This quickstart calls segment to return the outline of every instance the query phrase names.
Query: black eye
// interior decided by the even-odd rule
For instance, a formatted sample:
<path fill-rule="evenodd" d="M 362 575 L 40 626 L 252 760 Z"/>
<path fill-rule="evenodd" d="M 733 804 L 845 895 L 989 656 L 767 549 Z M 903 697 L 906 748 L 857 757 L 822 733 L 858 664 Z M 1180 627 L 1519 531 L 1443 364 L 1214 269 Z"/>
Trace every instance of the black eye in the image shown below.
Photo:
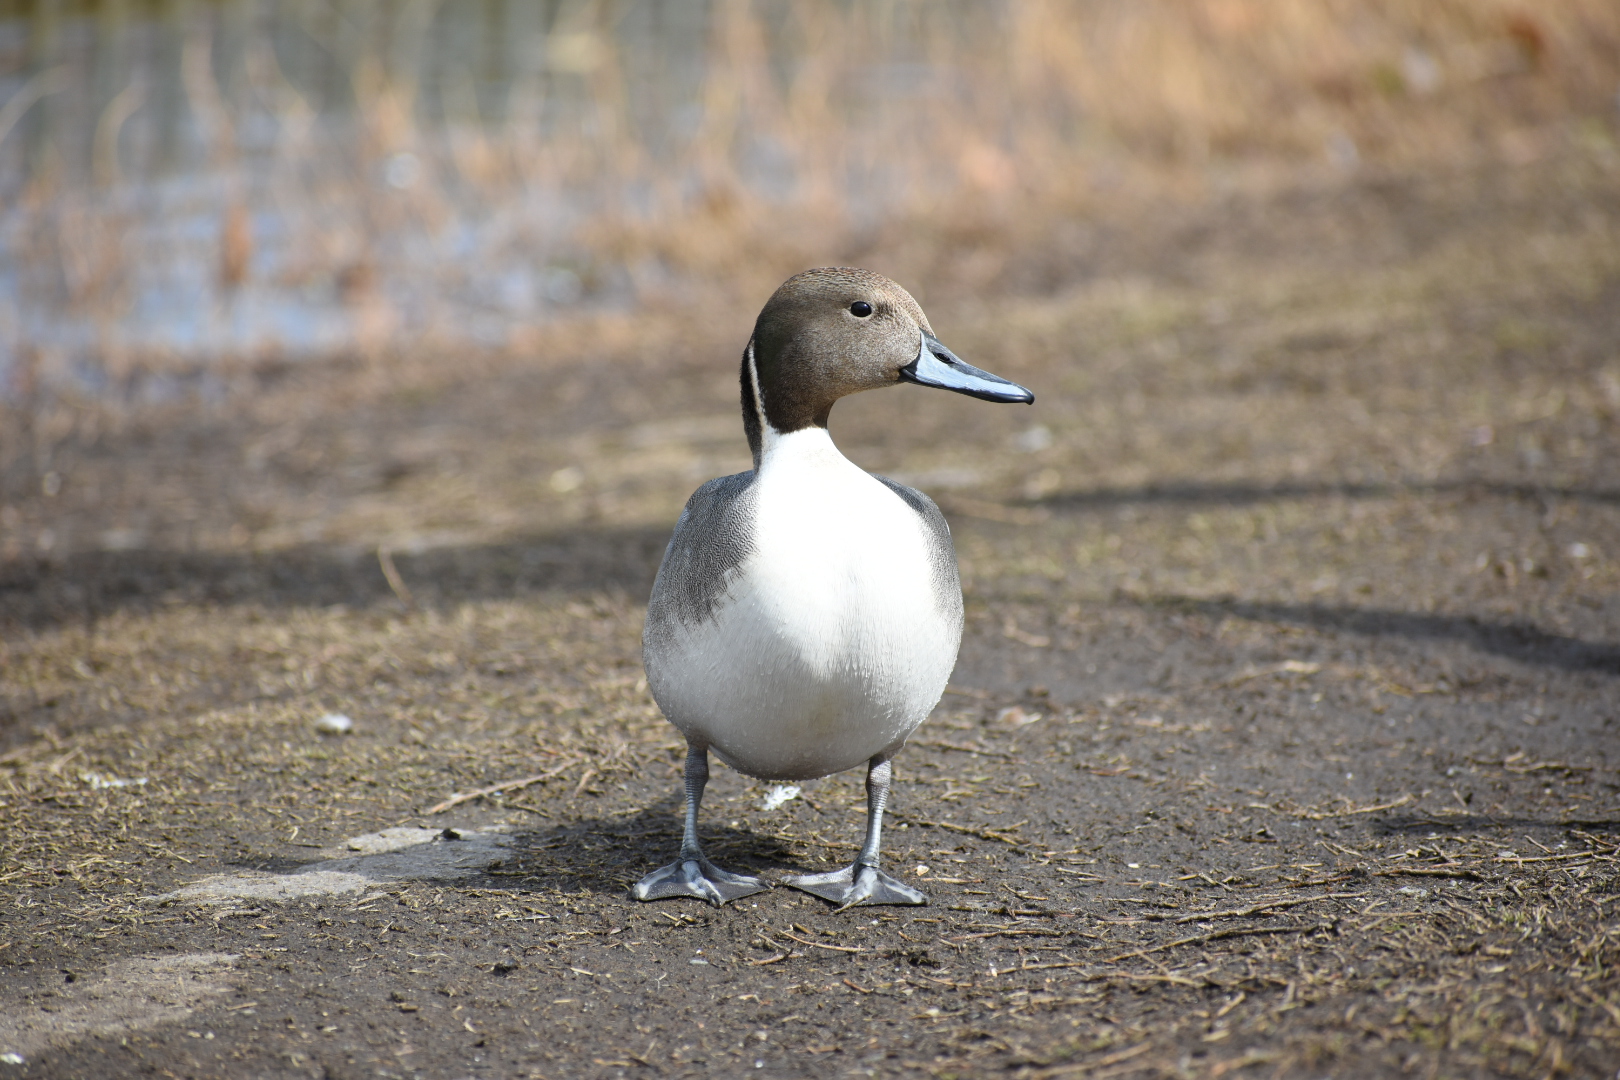
<path fill-rule="evenodd" d="M 857 301 L 852 303 L 849 309 L 851 313 L 857 317 L 862 318 L 868 317 L 873 313 L 873 309 L 871 305 L 864 301 Z"/>

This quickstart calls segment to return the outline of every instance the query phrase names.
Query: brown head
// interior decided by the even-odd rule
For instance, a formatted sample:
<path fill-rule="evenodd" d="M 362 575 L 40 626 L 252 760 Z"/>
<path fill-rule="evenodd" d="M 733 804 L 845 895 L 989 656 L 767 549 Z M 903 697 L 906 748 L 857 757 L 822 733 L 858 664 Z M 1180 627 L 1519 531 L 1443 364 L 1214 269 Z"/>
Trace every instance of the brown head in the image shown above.
<path fill-rule="evenodd" d="M 742 363 L 741 384 L 745 428 L 757 463 L 762 447 L 761 417 L 781 435 L 811 426 L 827 426 L 832 405 L 843 396 L 904 381 L 939 387 L 995 401 L 1033 401 L 1030 391 L 965 364 L 935 338 L 924 312 L 906 290 L 882 275 L 855 268 L 818 268 L 795 275 L 778 288 L 761 311 Z"/>

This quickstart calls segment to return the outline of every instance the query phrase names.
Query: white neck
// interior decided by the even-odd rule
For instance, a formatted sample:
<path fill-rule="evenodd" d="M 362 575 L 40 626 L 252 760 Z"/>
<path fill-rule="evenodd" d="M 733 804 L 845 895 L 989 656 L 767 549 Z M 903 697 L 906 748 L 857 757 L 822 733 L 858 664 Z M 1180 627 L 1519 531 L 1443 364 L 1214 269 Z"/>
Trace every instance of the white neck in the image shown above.
<path fill-rule="evenodd" d="M 827 429 L 815 425 L 787 433 L 780 433 L 766 422 L 762 427 L 762 451 L 759 472 L 763 473 L 786 467 L 848 463 L 836 446 Z"/>

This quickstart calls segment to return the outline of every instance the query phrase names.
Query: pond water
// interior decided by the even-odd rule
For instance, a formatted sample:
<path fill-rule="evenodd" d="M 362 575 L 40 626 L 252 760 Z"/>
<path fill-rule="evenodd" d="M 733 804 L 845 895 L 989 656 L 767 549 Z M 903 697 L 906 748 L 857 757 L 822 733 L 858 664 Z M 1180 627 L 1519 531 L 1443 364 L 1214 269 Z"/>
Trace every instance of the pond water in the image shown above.
<path fill-rule="evenodd" d="M 46 383 L 102 394 L 164 392 L 165 378 L 235 359 L 321 357 L 425 341 L 505 347 L 567 309 L 630 307 L 648 290 L 678 290 L 681 268 L 653 250 L 601 243 L 604 222 L 627 236 L 720 200 L 744 198 L 785 208 L 831 197 L 873 222 L 931 185 L 957 183 L 956 169 L 927 166 L 929 116 L 965 106 L 972 80 L 957 61 L 1002 27 L 998 3 L 668 0 L 634 3 L 492 0 L 245 0 L 185 5 L 107 2 L 0 6 L 0 392 L 13 399 Z"/>

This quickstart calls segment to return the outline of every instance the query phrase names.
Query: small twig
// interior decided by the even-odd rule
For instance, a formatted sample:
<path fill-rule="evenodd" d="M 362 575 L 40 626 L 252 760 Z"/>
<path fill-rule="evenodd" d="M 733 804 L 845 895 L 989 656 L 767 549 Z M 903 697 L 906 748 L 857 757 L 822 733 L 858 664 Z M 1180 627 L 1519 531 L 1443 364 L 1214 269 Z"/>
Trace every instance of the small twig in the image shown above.
<path fill-rule="evenodd" d="M 1414 801 L 1414 795 L 1406 794 L 1400 798 L 1387 803 L 1364 807 L 1347 809 L 1342 811 L 1323 813 L 1317 813 L 1306 811 L 1297 812 L 1291 816 L 1311 820 L 1325 820 L 1383 811 L 1400 807 Z"/>
<path fill-rule="evenodd" d="M 584 793 L 588 784 L 598 776 L 598 770 L 594 767 L 589 767 L 582 775 L 571 797 L 577 798 Z"/>
<path fill-rule="evenodd" d="M 959 942 L 1003 936 L 1008 937 L 1028 936 L 1047 937 L 1070 937 L 1071 931 L 1067 929 L 1059 930 L 1036 928 L 1005 927 L 950 938 L 946 939 L 952 942 Z"/>
<path fill-rule="evenodd" d="M 1085 1063 L 1086 1067 L 1100 1067 L 1119 1063 L 1139 1055 L 1144 1052 L 1151 1046 L 1151 1042 L 1145 1042 L 1135 1046 L 1111 1053 L 1097 1059 Z"/>
<path fill-rule="evenodd" d="M 1092 961 L 1063 961 L 1032 964 L 1025 964 L 1017 968 L 1010 968 L 997 973 L 1001 975 L 1033 971 L 1083 968 L 1091 966 Z"/>
<path fill-rule="evenodd" d="M 1026 846 L 1026 842 L 989 829 L 977 829 L 947 822 L 908 817 L 902 818 L 895 814 L 897 819 L 907 823 L 939 828 L 979 838 L 1000 842 L 1017 847 Z"/>
<path fill-rule="evenodd" d="M 989 750 L 973 746 L 950 743 L 942 741 L 912 741 L 907 745 L 931 748 L 949 750 L 982 756 L 1009 759 L 1015 757 L 1011 753 Z"/>
<path fill-rule="evenodd" d="M 1287 900 L 1276 900 L 1258 903 L 1246 909 L 1197 913 L 1182 916 L 1174 920 L 1177 924 L 1223 918 L 1237 918 L 1252 917 L 1268 910 L 1294 907 L 1324 900 L 1362 898 L 1368 894 L 1335 893 Z"/>
<path fill-rule="evenodd" d="M 1290 660 L 1264 668 L 1250 667 L 1246 670 L 1214 684 L 1217 688 L 1227 688 L 1236 686 L 1253 679 L 1283 674 L 1313 675 L 1323 670 L 1320 663 Z"/>
<path fill-rule="evenodd" d="M 936 984 L 950 988 L 970 988 L 975 984 L 968 982 L 958 982 L 947 979 L 936 978 L 919 972 L 908 977 L 908 981 L 916 978 L 920 978 Z M 913 982 L 913 985 L 921 986 L 922 984 Z"/>
<path fill-rule="evenodd" d="M 1565 854 L 1554 854 L 1545 856 L 1527 857 L 1515 856 L 1510 858 L 1499 854 L 1498 861 L 1522 864 L 1561 861 L 1591 857 L 1600 853 L 1590 851 L 1583 851 Z"/>
<path fill-rule="evenodd" d="M 1559 761 L 1541 761 L 1519 764 L 1515 759 L 1518 755 L 1500 761 L 1495 761 L 1472 758 L 1468 759 L 1471 763 L 1504 769 L 1509 772 L 1524 774 L 1539 771 L 1564 771 L 1577 772 L 1592 771 L 1593 765 L 1577 765 Z"/>
<path fill-rule="evenodd" d="M 505 782 L 466 793 L 458 793 L 427 810 L 425 815 L 435 815 L 460 804 L 474 799 L 524 787 L 552 778 L 578 763 L 578 759 L 570 759 L 546 772 L 518 780 Z"/>
<path fill-rule="evenodd" d="M 1481 881 L 1487 880 L 1484 876 L 1475 871 L 1467 869 L 1431 868 L 1399 868 L 1374 872 L 1374 876 L 1417 876 L 1462 879 Z"/>
<path fill-rule="evenodd" d="M 415 610 L 416 604 L 410 591 L 396 567 L 391 550 L 385 543 L 377 548 L 377 556 L 381 569 L 390 588 L 408 609 Z"/>
<path fill-rule="evenodd" d="M 1115 963 L 1187 945 L 1205 943 L 1228 938 L 1290 933 L 1304 933 L 1333 929 L 1333 923 L 1319 923 L 1308 925 L 1284 927 L 1234 928 L 1180 939 L 1149 948 L 1135 951 L 1104 960 L 1103 963 Z"/>
<path fill-rule="evenodd" d="M 179 860 L 188 864 L 192 864 L 193 860 L 185 857 L 177 853 L 167 846 L 144 840 L 139 838 L 135 838 L 137 843 L 141 844 L 149 849 Z"/>
<path fill-rule="evenodd" d="M 861 845 L 853 842 L 824 840 L 817 837 L 804 837 L 780 832 L 772 835 L 774 839 L 787 843 L 801 844 L 836 849 L 859 849 Z"/>
<path fill-rule="evenodd" d="M 778 930 L 774 932 L 801 944 L 826 950 L 850 953 L 858 953 L 868 951 L 859 947 L 850 947 L 825 944 L 808 940 L 787 932 Z"/>

